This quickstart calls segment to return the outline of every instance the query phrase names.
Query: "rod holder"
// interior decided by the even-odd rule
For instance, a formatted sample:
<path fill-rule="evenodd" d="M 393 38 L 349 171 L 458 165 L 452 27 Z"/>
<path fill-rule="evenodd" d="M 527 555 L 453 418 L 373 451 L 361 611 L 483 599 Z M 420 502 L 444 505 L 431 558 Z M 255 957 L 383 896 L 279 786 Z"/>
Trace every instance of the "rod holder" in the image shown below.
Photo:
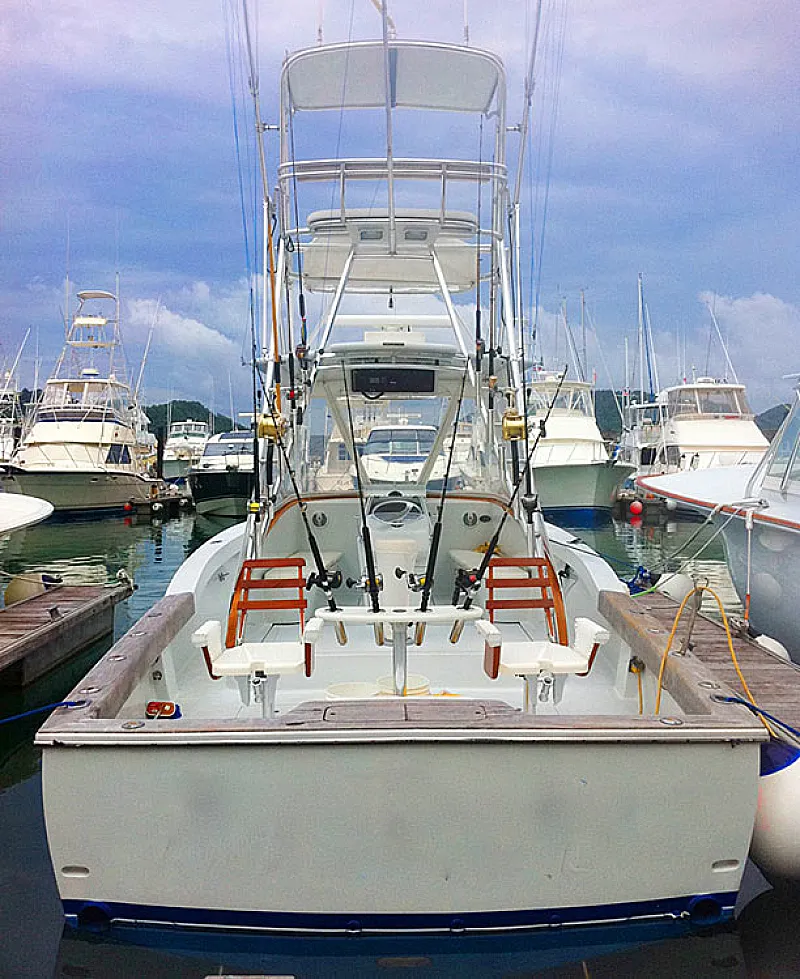
<path fill-rule="evenodd" d="M 416 646 L 421 646 L 423 643 L 426 631 L 426 622 L 418 622 L 415 627 L 414 642 Z"/>
<path fill-rule="evenodd" d="M 382 646 L 384 645 L 385 638 L 384 631 L 384 627 L 383 623 L 379 622 L 373 624 L 374 635 L 377 645 Z"/>
<path fill-rule="evenodd" d="M 454 622 L 449 635 L 449 640 L 452 644 L 456 644 L 459 640 L 463 632 L 464 622 L 463 620 L 458 620 Z"/>
<path fill-rule="evenodd" d="M 344 623 L 342 622 L 334 622 L 334 630 L 338 644 L 343 646 L 347 644 L 348 639 Z"/>

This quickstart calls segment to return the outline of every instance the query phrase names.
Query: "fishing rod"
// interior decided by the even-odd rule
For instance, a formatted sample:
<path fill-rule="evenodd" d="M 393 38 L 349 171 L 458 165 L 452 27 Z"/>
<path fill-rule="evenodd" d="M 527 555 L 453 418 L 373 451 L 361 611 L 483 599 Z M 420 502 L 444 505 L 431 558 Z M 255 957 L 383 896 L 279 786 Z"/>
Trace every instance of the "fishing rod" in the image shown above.
<path fill-rule="evenodd" d="M 308 588 L 315 586 L 319 587 L 325 596 L 330 611 L 335 612 L 338 608 L 332 590 L 341 583 L 341 574 L 329 576 L 319 546 L 308 519 L 306 502 L 301 495 L 282 435 L 282 431 L 285 420 L 276 414 L 272 401 L 266 398 L 272 420 L 272 427 L 267 429 L 266 434 L 277 442 L 295 495 L 308 542 L 317 571 L 309 575 L 306 583 Z M 346 644 L 347 638 L 343 622 L 334 623 L 337 639 L 340 645 Z"/>
<path fill-rule="evenodd" d="M 375 570 L 374 555 L 369 528 L 367 522 L 360 468 L 360 459 L 355 443 L 354 426 L 345 364 L 342 360 L 341 365 L 353 456 L 355 464 L 357 488 L 361 514 L 361 526 L 364 545 L 367 576 L 366 587 L 370 595 L 372 611 L 376 613 L 380 611 L 379 595 L 379 587 Z M 383 642 L 382 627 L 376 624 L 376 638 L 379 644 Z"/>
<path fill-rule="evenodd" d="M 500 536 L 507 518 L 512 509 L 524 477 L 524 471 L 518 471 L 515 475 L 512 493 L 496 529 L 490 540 L 479 567 L 470 571 L 462 570 L 457 573 L 452 603 L 456 607 L 462 591 L 465 595 L 463 610 L 470 608 L 491 560 L 497 548 Z M 568 369 L 566 364 L 544 417 L 540 421 L 538 434 L 531 447 L 526 460 L 525 470 L 529 468 L 535 451 L 541 438 L 545 436 L 546 424 L 555 405 Z M 457 643 L 463 629 L 463 620 L 454 622 L 450 635 L 450 643 Z"/>
<path fill-rule="evenodd" d="M 434 580 L 434 572 L 437 559 L 442 528 L 444 506 L 446 498 L 461 408 L 463 400 L 468 368 L 467 363 L 462 378 L 460 392 L 456 410 L 446 469 L 439 501 L 436 520 L 432 533 L 424 578 L 419 611 L 423 612 L 427 611 Z M 425 628 L 425 623 L 421 622 L 417 624 L 415 635 L 415 645 L 421 645 L 424 638 Z"/>

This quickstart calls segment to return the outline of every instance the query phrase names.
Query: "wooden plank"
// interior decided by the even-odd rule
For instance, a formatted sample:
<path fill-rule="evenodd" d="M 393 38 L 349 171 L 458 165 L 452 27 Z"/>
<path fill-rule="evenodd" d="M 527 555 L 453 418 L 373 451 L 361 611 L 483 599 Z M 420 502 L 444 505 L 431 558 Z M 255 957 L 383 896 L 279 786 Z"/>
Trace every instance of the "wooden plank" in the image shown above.
<path fill-rule="evenodd" d="M 748 637 L 734 634 L 731 641 L 741 670 L 756 704 L 795 727 L 800 726 L 800 667 L 765 649 Z M 721 623 L 700 612 L 695 618 L 691 631 L 691 654 L 707 665 L 717 680 L 729 687 L 735 696 L 746 696 L 732 661 L 725 631 Z M 657 592 L 635 601 L 642 603 L 642 609 L 668 631 L 672 628 L 679 606 L 675 601 Z M 689 628 L 691 611 L 685 610 L 678 628 L 673 646 L 679 648 Z"/>
<path fill-rule="evenodd" d="M 113 626 L 113 607 L 132 593 L 132 588 L 127 583 L 111 586 L 61 586 L 0 611 L 0 671 L 13 670 L 3 674 L 4 682 L 12 681 L 16 686 L 30 683 L 111 630 Z"/>

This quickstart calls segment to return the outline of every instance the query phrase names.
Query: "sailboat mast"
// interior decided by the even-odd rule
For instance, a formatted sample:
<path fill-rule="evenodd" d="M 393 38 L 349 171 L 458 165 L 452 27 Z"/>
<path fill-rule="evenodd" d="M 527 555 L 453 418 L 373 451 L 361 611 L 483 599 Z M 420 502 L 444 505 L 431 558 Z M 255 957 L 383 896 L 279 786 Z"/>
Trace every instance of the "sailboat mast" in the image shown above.
<path fill-rule="evenodd" d="M 643 299 L 642 273 L 638 273 L 638 329 L 639 351 L 639 369 L 640 391 L 640 404 L 644 404 L 644 345 L 645 341 L 644 330 Z"/>

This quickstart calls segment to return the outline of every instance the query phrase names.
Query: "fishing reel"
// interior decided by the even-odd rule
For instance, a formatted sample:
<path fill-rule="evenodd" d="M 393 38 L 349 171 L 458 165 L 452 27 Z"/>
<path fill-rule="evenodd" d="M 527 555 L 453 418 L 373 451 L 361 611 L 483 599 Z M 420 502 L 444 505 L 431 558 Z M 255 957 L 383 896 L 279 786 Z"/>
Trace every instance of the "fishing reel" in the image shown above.
<path fill-rule="evenodd" d="M 356 589 L 368 593 L 372 590 L 373 583 L 366 574 L 358 578 L 350 578 L 346 579 L 346 586 L 350 589 Z M 383 575 L 376 573 L 374 584 L 378 591 L 383 590 Z"/>
<path fill-rule="evenodd" d="M 325 583 L 323 578 L 318 572 L 311 572 L 307 577 L 305 585 L 307 591 L 309 591 L 314 587 L 318 587 L 324 591 L 325 589 Z M 341 587 L 343 580 L 340 568 L 331 574 L 326 574 L 325 578 L 330 589 L 337 589 Z"/>
<path fill-rule="evenodd" d="M 406 571 L 400 567 L 396 567 L 394 572 L 395 576 L 399 580 L 406 579 L 410 591 L 416 593 L 420 592 L 425 588 L 426 578 L 425 574 L 419 575 Z"/>

